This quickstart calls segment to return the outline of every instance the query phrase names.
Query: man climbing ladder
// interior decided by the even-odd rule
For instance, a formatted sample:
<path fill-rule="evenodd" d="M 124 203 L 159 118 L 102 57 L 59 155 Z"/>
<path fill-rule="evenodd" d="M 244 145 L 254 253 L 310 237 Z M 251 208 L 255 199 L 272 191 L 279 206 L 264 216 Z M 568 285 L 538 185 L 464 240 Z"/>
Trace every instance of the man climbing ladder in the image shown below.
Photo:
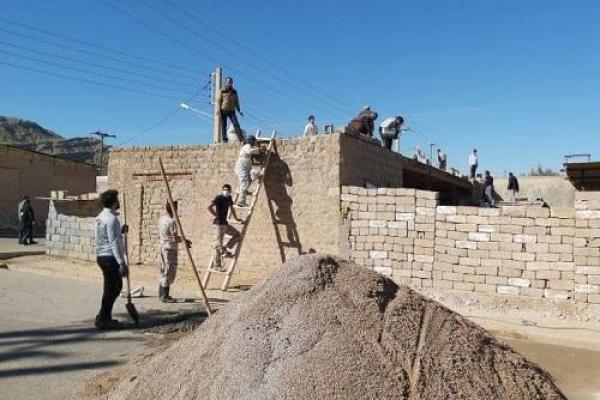
<path fill-rule="evenodd" d="M 226 290 L 240 254 L 240 250 L 252 216 L 253 211 L 263 184 L 264 174 L 267 169 L 270 157 L 275 141 L 275 137 L 276 133 L 274 132 L 270 139 L 254 139 L 259 146 L 268 143 L 265 156 L 261 158 L 260 169 L 257 174 L 256 182 L 258 183 L 251 193 L 247 193 L 253 200 L 247 205 L 233 205 L 234 202 L 229 195 L 231 189 L 228 184 L 223 186 L 223 194 L 214 199 L 209 209 L 211 213 L 219 223 L 216 227 L 215 242 L 213 246 L 215 250 L 207 269 L 203 282 L 203 287 L 207 286 L 212 273 L 218 273 L 226 275 L 225 276 L 220 290 Z M 239 232 L 227 223 L 228 214 L 235 220 L 242 225 L 241 232 Z M 252 181 L 242 184 L 238 198 L 245 194 Z M 231 261 L 227 267 L 223 268 L 223 257 L 231 257 Z M 245 217 L 239 218 L 234 211 L 236 207 L 245 213 Z M 226 246 L 223 246 L 224 235 L 230 236 Z M 219 207 L 224 215 L 225 221 L 221 220 L 222 216 L 219 216 Z M 249 176 L 251 172 L 252 163 L 249 168 L 246 172 Z M 223 247 L 229 247 L 232 252 L 224 251 Z M 225 229 L 220 226 L 222 222 L 225 222 Z M 216 203 L 222 203 L 220 207 Z M 227 190 L 228 196 L 224 195 Z"/>

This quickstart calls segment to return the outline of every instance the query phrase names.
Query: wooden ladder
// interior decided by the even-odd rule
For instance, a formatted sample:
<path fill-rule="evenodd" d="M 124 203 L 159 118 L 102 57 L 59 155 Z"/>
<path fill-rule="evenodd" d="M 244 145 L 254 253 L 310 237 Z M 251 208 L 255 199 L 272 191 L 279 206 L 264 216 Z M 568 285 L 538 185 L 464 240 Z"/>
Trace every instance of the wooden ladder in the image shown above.
<path fill-rule="evenodd" d="M 266 154 L 260 167 L 260 171 L 256 180 L 257 182 L 256 189 L 252 189 L 252 194 L 247 194 L 253 199 L 248 207 L 241 207 L 234 205 L 235 211 L 247 210 L 246 218 L 242 218 L 242 226 L 239 239 L 234 249 L 233 256 L 230 260 L 229 264 L 225 270 L 218 270 L 213 268 L 215 264 L 215 255 L 212 256 L 203 280 L 203 285 L 206 289 L 212 274 L 218 274 L 225 275 L 221 287 L 222 291 L 226 291 L 238 261 L 242 245 L 244 241 L 254 209 L 257 203 L 261 188 L 264 186 L 264 176 L 268 167 L 270 158 L 275 142 L 276 132 L 273 132 L 271 138 L 257 138 L 260 146 L 268 143 Z M 222 255 L 221 265 L 224 265 L 223 261 L 225 250 Z M 234 204 L 237 203 L 238 194 L 235 199 Z"/>

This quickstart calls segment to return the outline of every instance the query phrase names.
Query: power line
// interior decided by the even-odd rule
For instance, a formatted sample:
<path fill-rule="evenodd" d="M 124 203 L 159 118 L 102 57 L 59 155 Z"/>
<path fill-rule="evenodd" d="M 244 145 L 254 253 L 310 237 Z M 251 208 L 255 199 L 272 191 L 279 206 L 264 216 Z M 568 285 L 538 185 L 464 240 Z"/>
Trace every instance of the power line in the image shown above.
<path fill-rule="evenodd" d="M 229 37 L 222 32 L 213 27 L 192 13 L 180 7 L 170 0 L 162 0 L 172 8 L 197 23 L 203 26 L 230 43 L 254 56 L 273 69 L 278 71 L 288 77 L 306 86 L 337 104 L 339 104 L 348 109 L 346 111 L 354 112 L 354 107 L 342 102 L 337 98 L 319 88 L 304 80 L 295 76 L 285 69 L 277 65 L 252 49 Z"/>
<path fill-rule="evenodd" d="M 109 88 L 115 89 L 156 97 L 164 98 L 169 99 L 173 99 L 177 97 L 163 95 L 159 94 L 136 89 L 126 87 L 102 82 L 89 79 L 85 78 L 76 77 L 65 75 L 58 73 L 13 63 L 0 60 L 0 64 L 32 72 L 40 73 L 64 79 L 92 84 Z"/>
<path fill-rule="evenodd" d="M 67 65 L 46 60 L 40 58 L 27 56 L 0 49 L 0 53 L 3 53 L 12 56 L 31 61 L 43 63 L 52 66 L 66 69 L 78 72 L 102 77 L 110 79 L 122 81 L 152 87 L 160 90 L 167 91 L 175 92 L 181 94 L 181 90 L 168 88 L 141 81 L 116 76 L 99 72 L 91 71 L 80 68 L 74 67 Z"/>
<path fill-rule="evenodd" d="M 219 63 L 219 60 L 205 53 L 204 53 L 173 36 L 158 29 L 142 20 L 124 9 L 118 7 L 106 0 L 96 0 L 119 13 L 128 17 L 147 29 L 164 37 L 197 54 L 214 62 Z M 245 76 L 248 80 L 253 81 L 263 87 L 286 98 L 291 98 L 290 94 L 282 91 L 255 78 L 251 75 L 247 74 L 236 68 L 224 64 L 222 65 L 237 73 L 241 76 Z M 305 105 L 311 108 L 315 107 L 314 106 L 296 98 L 296 101 Z"/>
<path fill-rule="evenodd" d="M 182 109 L 178 106 L 163 117 L 158 120 L 149 126 L 138 133 L 117 145 L 118 146 L 122 146 L 128 143 L 149 132 L 165 122 L 170 119 L 175 115 Z M 201 94 L 201 92 L 197 92 L 185 101 L 187 103 L 191 102 L 195 98 Z"/>
<path fill-rule="evenodd" d="M 216 41 L 202 34 L 197 30 L 192 28 L 178 20 L 171 17 L 162 10 L 152 5 L 146 0 L 138 0 L 139 3 L 152 10 L 154 13 L 167 20 L 177 27 L 184 29 L 193 35 L 211 44 L 226 53 L 242 60 L 247 65 L 261 73 L 266 74 L 290 87 L 295 90 L 300 90 L 309 95 L 312 100 L 323 101 L 315 98 L 312 93 L 308 92 L 304 87 L 292 84 L 289 80 L 281 80 L 281 77 L 241 57 L 236 53 L 230 50 Z M 335 107 L 342 111 L 346 112 L 343 107 L 339 106 L 337 101 L 330 102 L 332 101 L 326 100 L 330 105 Z"/>
<path fill-rule="evenodd" d="M 69 37 L 64 35 L 58 34 L 26 24 L 8 19 L 0 16 L 0 20 L 10 24 L 48 35 L 68 41 L 91 47 L 114 53 L 115 54 L 156 64 L 189 72 L 197 75 L 199 71 L 178 65 L 155 60 L 144 56 L 135 55 L 119 50 L 100 45 L 86 41 Z"/>
<path fill-rule="evenodd" d="M 167 73 L 171 76 L 175 75 L 185 79 L 194 80 L 198 78 L 194 77 L 191 77 L 143 65 L 104 55 L 62 44 L 50 41 L 7 29 L 0 27 L 0 31 L 5 32 L 11 35 L 27 39 L 37 43 L 42 43 L 66 50 L 78 52 L 92 57 L 104 59 L 121 64 L 133 66 L 137 68 L 162 73 Z M 186 84 L 185 82 L 180 84 Z"/>
<path fill-rule="evenodd" d="M 191 86 L 186 84 L 187 85 L 179 84 L 178 82 L 153 76 L 140 73 L 129 70 L 118 68 L 111 67 L 100 64 L 85 61 L 73 58 L 52 53 L 21 46 L 6 42 L 0 41 L 0 45 L 8 46 L 14 48 L 28 51 L 33 53 L 45 55 L 68 61 L 90 66 L 97 68 L 100 68 L 125 74 L 137 76 L 142 77 L 156 81 L 164 81 L 170 83 L 174 83 L 179 85 L 183 87 L 184 85 L 188 90 Z M 178 91 L 182 89 L 173 89 L 171 90 Z"/>

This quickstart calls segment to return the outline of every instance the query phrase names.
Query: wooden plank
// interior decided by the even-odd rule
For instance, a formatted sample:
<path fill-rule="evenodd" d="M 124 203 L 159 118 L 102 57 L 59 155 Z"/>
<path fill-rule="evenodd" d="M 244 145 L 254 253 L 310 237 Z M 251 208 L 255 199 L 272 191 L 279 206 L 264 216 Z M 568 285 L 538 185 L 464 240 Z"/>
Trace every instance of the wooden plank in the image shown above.
<path fill-rule="evenodd" d="M 161 157 L 158 157 L 160 169 L 160 171 L 167 191 L 168 201 L 174 216 L 178 231 L 178 233 L 182 240 L 183 246 L 185 250 L 193 272 L 198 284 L 201 296 L 203 300 L 209 316 L 213 315 L 210 306 L 209 301 L 203 286 L 197 269 L 195 264 L 183 230 L 177 210 L 174 205 L 172 195 L 162 161 Z"/>

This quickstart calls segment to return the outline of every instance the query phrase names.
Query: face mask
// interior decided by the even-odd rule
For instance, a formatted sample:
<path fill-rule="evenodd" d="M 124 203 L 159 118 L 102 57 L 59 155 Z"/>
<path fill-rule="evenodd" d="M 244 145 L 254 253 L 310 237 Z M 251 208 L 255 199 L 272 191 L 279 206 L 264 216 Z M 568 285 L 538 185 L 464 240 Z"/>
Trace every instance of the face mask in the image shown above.
<path fill-rule="evenodd" d="M 230 192 L 227 190 L 223 190 L 222 193 L 222 195 L 226 197 L 230 195 Z"/>

